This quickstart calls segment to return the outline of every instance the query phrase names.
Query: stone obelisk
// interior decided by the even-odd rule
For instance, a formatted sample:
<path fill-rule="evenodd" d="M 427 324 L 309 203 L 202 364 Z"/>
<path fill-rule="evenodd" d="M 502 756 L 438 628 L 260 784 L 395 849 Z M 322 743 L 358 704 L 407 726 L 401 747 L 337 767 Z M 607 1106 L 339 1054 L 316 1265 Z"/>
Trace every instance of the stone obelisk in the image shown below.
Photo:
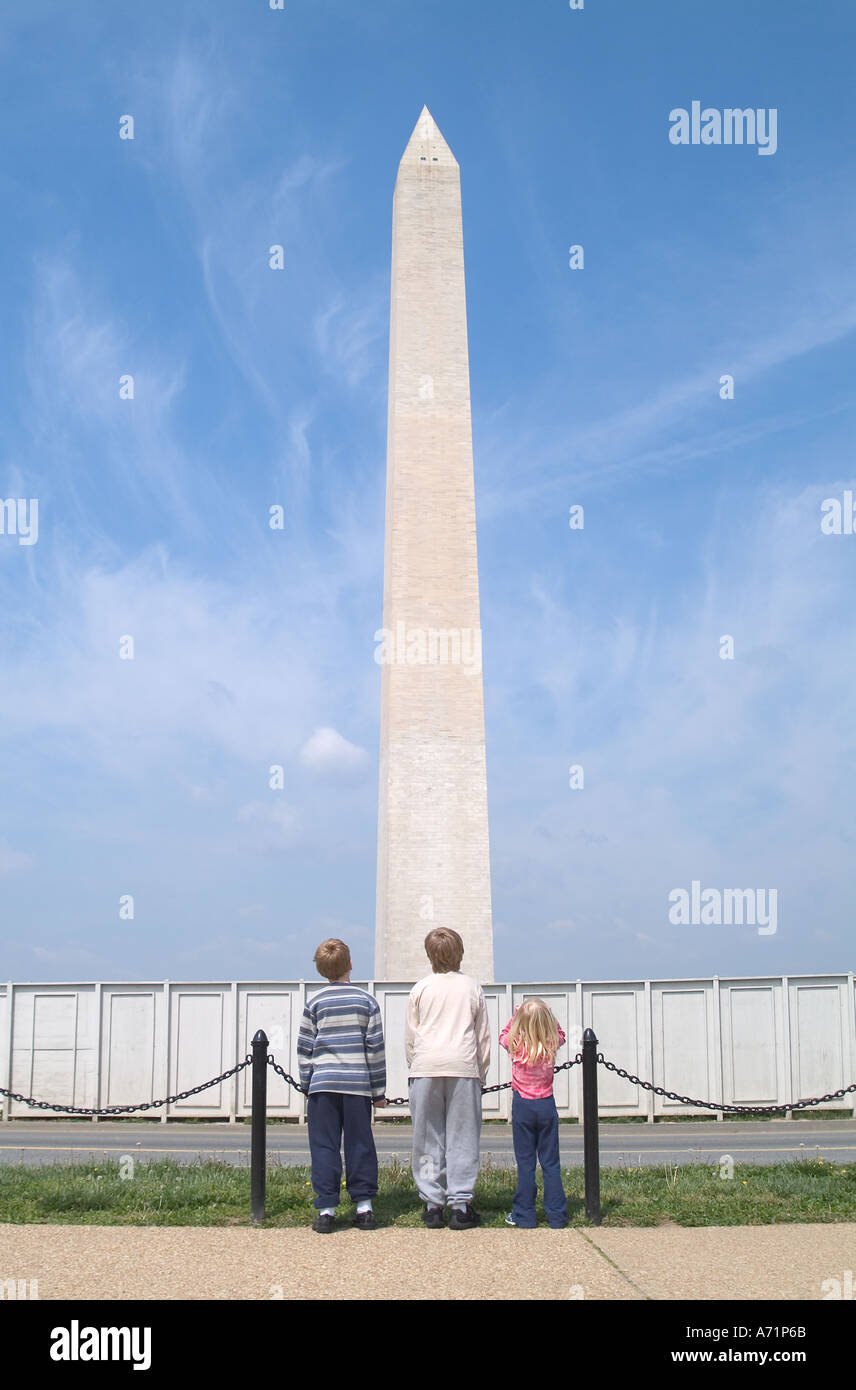
<path fill-rule="evenodd" d="M 399 165 L 393 204 L 387 472 L 383 628 L 375 654 L 382 671 L 375 979 L 412 982 L 431 970 L 422 943 L 431 927 L 447 926 L 459 932 L 466 946 L 462 969 L 484 983 L 493 980 L 493 959 L 481 642 L 460 180 L 458 164 L 427 108 L 423 109 Z"/>

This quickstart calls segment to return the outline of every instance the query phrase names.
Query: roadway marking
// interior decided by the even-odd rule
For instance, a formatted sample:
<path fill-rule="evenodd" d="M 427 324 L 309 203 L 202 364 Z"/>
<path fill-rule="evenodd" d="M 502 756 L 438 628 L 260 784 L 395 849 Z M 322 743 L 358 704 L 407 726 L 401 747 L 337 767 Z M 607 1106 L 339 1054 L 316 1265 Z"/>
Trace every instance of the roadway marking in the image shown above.
<path fill-rule="evenodd" d="M 89 1153 L 127 1153 L 133 1148 L 139 1153 L 248 1154 L 250 1149 L 185 1148 L 181 1147 L 163 1148 L 135 1145 L 114 1147 L 100 1146 L 58 1146 L 13 1144 L 0 1146 L 0 1151 L 19 1151 Z M 750 1145 L 741 1151 L 761 1153 L 786 1152 L 809 1154 L 816 1151 L 831 1152 L 847 1152 L 856 1151 L 856 1145 L 841 1146 L 819 1145 L 810 1147 L 760 1146 Z M 635 1151 L 638 1156 L 646 1155 L 712 1153 L 717 1150 L 679 1149 L 653 1147 L 649 1149 Z M 266 1150 L 270 1153 L 299 1154 L 308 1156 L 308 1145 L 303 1149 L 275 1149 L 268 1145 Z M 513 1155 L 513 1149 L 495 1149 L 486 1144 L 482 1151 Z M 600 1150 L 612 1155 L 628 1153 L 628 1150 Z M 379 1150 L 382 1155 L 395 1156 L 397 1151 Z M 731 1145 L 737 1152 L 741 1152 L 740 1146 Z M 571 1152 L 582 1152 L 581 1148 Z"/>
<path fill-rule="evenodd" d="M 0 1145 L 0 1151 L 4 1150 L 48 1152 L 95 1153 L 130 1153 L 131 1147 L 138 1152 L 171 1154 L 176 1153 L 229 1153 L 248 1154 L 251 1150 L 221 1150 L 209 1149 L 140 1147 L 136 1145 L 123 1147 L 109 1147 L 97 1146 L 92 1148 L 67 1146 L 15 1145 Z"/>

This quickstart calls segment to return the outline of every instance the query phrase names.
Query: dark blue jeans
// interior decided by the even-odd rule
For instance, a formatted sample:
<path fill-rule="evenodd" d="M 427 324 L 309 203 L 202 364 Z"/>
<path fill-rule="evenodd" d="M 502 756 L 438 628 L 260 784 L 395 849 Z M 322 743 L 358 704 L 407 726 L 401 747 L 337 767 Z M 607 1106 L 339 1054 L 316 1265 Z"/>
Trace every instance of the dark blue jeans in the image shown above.
<path fill-rule="evenodd" d="M 316 1209 L 331 1208 L 339 1205 L 342 1170 L 341 1146 L 343 1134 L 347 1191 L 353 1202 L 375 1198 L 378 1190 L 378 1162 L 371 1124 L 371 1102 L 369 1098 L 332 1092 L 317 1092 L 309 1096 L 307 1106 L 308 1135 L 310 1148 L 312 1185 L 316 1194 L 314 1204 Z"/>
<path fill-rule="evenodd" d="M 530 1228 L 536 1226 L 536 1159 L 542 1165 L 545 1213 L 550 1227 L 564 1226 L 567 1221 L 567 1202 L 561 1179 L 559 1141 L 559 1121 L 554 1097 L 527 1100 L 514 1091 L 512 1105 L 512 1126 L 514 1151 L 518 1169 L 518 1181 L 512 1204 L 512 1217 L 517 1226 Z"/>

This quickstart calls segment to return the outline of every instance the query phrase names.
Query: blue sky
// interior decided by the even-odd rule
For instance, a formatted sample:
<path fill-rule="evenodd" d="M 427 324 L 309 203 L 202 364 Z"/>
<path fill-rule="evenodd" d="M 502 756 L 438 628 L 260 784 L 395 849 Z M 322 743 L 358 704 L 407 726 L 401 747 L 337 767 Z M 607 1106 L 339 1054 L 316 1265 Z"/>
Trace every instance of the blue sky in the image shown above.
<path fill-rule="evenodd" d="M 821 533 L 821 502 L 855 487 L 853 390 L 856 293 L 852 75 L 856 14 L 849 0 L 828 0 L 820 12 L 795 0 L 725 0 L 716 6 L 605 0 L 484 3 L 288 0 L 280 13 L 261 0 L 73 6 L 36 0 L 7 9 L 0 41 L 2 148 L 0 496 L 40 499 L 37 544 L 0 535 L 0 976 L 16 979 L 308 977 L 319 938 L 344 936 L 365 979 L 373 956 L 380 673 L 372 637 L 381 622 L 391 197 L 398 160 L 425 102 L 461 163 L 478 518 L 497 979 L 632 978 L 852 970 L 856 847 L 856 536 Z M 670 144 L 669 112 L 692 104 L 777 110 L 778 149 Z M 760 887 L 778 892 L 778 928 L 670 924 L 668 894 L 697 880 L 705 888 Z M 119 399 L 119 377 L 134 375 L 134 401 Z M 568 528 L 570 505 L 585 507 L 584 530 Z M 584 245 L 584 270 L 570 270 L 568 248 Z M 584 789 L 569 789 L 569 765 L 584 766 Z M 266 525 L 272 504 L 285 508 L 282 532 Z M 122 635 L 134 636 L 135 660 L 118 659 Z M 269 269 L 270 245 L 284 246 L 284 270 Z M 270 765 L 283 765 L 283 790 L 268 788 Z M 134 115 L 134 141 L 118 139 L 124 114 Z M 734 376 L 734 400 L 719 398 L 722 374 Z M 118 916 L 123 894 L 134 895 L 134 920 Z M 719 658 L 722 635 L 734 637 L 734 660 Z"/>

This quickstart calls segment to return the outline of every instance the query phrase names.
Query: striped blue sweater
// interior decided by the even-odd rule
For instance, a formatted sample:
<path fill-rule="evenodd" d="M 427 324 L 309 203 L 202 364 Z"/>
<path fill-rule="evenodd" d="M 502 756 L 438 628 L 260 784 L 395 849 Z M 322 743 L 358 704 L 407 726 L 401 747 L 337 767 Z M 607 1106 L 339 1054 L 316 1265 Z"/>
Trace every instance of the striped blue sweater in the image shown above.
<path fill-rule="evenodd" d="M 365 991 L 352 984 L 330 984 L 318 992 L 305 1007 L 298 1036 L 297 1051 L 301 1084 L 312 1094 L 321 1091 L 365 1096 L 378 1099 L 384 1096 L 386 1083 L 385 1053 L 381 1015 L 377 1001 Z"/>

